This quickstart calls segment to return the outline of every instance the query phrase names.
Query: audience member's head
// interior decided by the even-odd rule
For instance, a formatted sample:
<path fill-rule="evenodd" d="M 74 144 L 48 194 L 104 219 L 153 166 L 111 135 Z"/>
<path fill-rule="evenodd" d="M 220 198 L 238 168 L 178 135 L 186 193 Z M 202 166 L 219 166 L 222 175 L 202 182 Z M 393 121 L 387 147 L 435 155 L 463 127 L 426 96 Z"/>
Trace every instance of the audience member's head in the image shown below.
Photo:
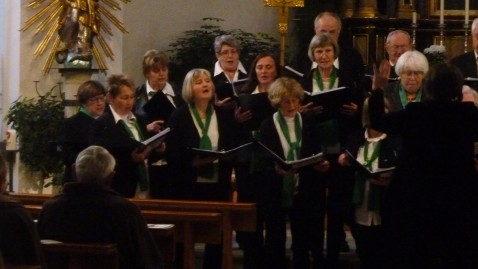
<path fill-rule="evenodd" d="M 315 34 L 317 35 L 320 33 L 326 33 L 330 34 L 335 41 L 338 42 L 342 26 L 340 17 L 335 13 L 331 12 L 323 12 L 319 14 L 318 14 L 316 18 L 315 17 L 314 26 Z"/>
<path fill-rule="evenodd" d="M 77 94 L 77 98 L 80 104 L 91 116 L 96 117 L 100 116 L 104 112 L 105 106 L 106 90 L 104 86 L 99 82 L 94 80 L 90 80 L 81 84 L 78 89 Z"/>
<path fill-rule="evenodd" d="M 401 30 L 394 30 L 388 34 L 385 44 L 385 49 L 388 55 L 388 58 L 392 65 L 396 64 L 399 57 L 404 53 L 408 51 L 412 50 L 412 40 L 408 32 Z"/>
<path fill-rule="evenodd" d="M 98 183 L 105 186 L 109 186 L 113 177 L 114 173 L 114 169 L 116 164 L 114 157 L 104 148 L 99 146 L 90 146 L 79 153 L 75 163 L 75 172 L 78 183 L 79 182 Z"/>
<path fill-rule="evenodd" d="M 442 102 L 461 101 L 462 99 L 462 91 L 464 79 L 462 74 L 460 70 L 455 66 L 450 64 L 445 63 L 441 63 L 433 66 L 428 72 L 425 77 L 425 101 L 431 101 Z"/>

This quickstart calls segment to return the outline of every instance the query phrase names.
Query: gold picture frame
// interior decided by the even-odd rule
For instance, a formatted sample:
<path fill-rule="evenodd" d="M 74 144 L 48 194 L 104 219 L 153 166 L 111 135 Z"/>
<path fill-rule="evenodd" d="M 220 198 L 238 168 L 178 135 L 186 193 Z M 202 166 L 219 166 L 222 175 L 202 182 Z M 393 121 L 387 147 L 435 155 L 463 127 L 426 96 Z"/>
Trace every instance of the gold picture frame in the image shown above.
<path fill-rule="evenodd" d="M 464 17 L 465 13 L 465 6 L 464 1 L 444 1 L 444 17 Z M 430 17 L 439 17 L 440 13 L 440 0 L 429 0 L 429 13 Z M 474 20 L 474 17 L 478 17 L 478 0 L 470 0 L 470 10 L 469 12 L 470 20 Z"/>

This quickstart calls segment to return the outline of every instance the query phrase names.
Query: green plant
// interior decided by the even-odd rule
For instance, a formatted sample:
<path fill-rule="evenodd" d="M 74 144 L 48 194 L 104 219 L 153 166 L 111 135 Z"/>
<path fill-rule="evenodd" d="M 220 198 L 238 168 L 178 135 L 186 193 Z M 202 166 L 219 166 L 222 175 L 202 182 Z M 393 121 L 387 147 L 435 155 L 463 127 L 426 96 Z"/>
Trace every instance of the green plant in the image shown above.
<path fill-rule="evenodd" d="M 22 162 L 30 172 L 40 172 L 40 186 L 48 187 L 51 184 L 55 184 L 55 181 L 45 185 L 45 179 L 51 177 L 55 178 L 55 174 L 61 173 L 63 166 L 60 154 L 52 154 L 51 146 L 51 141 L 55 141 L 58 136 L 61 125 L 64 118 L 64 105 L 61 98 L 53 95 L 55 85 L 50 91 L 43 95 L 38 94 L 38 98 L 20 98 L 13 102 L 10 107 L 6 116 L 7 124 L 11 125 L 17 132 L 20 146 L 19 150 L 21 163 Z"/>
<path fill-rule="evenodd" d="M 194 68 L 203 68 L 208 70 L 212 70 L 217 59 L 216 58 L 213 46 L 216 37 L 225 34 L 229 34 L 233 36 L 240 42 L 241 50 L 240 59 L 246 69 L 250 66 L 257 54 L 264 52 L 279 53 L 279 45 L 276 39 L 265 33 L 250 33 L 240 29 L 224 30 L 218 25 L 225 20 L 218 18 L 209 17 L 201 19 L 205 22 L 199 29 L 185 31 L 182 36 L 168 46 L 172 48 L 167 51 L 171 53 L 170 80 L 177 85 L 181 85 L 185 75 L 190 70 Z"/>

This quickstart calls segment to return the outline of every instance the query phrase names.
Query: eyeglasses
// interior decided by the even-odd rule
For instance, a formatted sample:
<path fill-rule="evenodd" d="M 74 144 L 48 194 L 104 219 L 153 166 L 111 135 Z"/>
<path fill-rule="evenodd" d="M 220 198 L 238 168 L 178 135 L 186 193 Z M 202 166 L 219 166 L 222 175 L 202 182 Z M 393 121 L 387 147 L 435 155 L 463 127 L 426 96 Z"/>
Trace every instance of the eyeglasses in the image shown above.
<path fill-rule="evenodd" d="M 238 53 L 238 51 L 234 49 L 230 50 L 225 50 L 220 52 L 219 54 L 222 56 L 228 56 L 230 53 L 230 55 L 234 55 Z"/>
<path fill-rule="evenodd" d="M 400 50 L 401 51 L 405 51 L 410 49 L 410 46 L 408 45 L 388 45 L 388 46 L 391 50 L 391 51 L 395 52 Z"/>
<path fill-rule="evenodd" d="M 401 76 L 408 77 L 406 78 L 414 76 L 416 77 L 420 77 L 424 76 L 424 72 L 418 71 L 406 71 L 402 72 Z"/>
<path fill-rule="evenodd" d="M 98 102 L 102 103 L 105 102 L 105 96 L 98 96 L 89 98 L 88 99 L 87 101 L 92 103 L 96 103 Z"/>

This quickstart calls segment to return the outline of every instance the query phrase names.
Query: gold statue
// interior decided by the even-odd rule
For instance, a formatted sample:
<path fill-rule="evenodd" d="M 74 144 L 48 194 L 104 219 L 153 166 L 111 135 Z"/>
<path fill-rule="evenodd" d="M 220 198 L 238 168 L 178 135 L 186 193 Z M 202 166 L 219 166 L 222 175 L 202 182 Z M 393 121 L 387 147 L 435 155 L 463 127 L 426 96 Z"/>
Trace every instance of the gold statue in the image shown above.
<path fill-rule="evenodd" d="M 107 69 L 104 59 L 95 41 L 98 41 L 103 53 L 113 61 L 113 53 L 110 47 L 105 40 L 103 33 L 107 33 L 112 37 L 112 32 L 110 26 L 103 18 L 105 18 L 118 29 L 124 33 L 128 32 L 121 21 L 116 18 L 109 10 L 119 10 L 121 5 L 115 0 L 32 0 L 27 7 L 36 8 L 41 8 L 38 12 L 26 21 L 21 31 L 29 29 L 32 25 L 37 24 L 35 34 L 42 32 L 46 29 L 49 29 L 35 51 L 35 56 L 41 56 L 47 47 L 53 42 L 46 62 L 43 68 L 44 73 L 47 73 L 51 66 L 54 58 L 59 63 L 63 63 L 66 68 L 91 68 L 91 63 L 94 57 L 100 69 Z M 131 0 L 120 0 L 125 3 Z M 59 34 L 54 38 L 55 33 Z"/>
<path fill-rule="evenodd" d="M 100 17 L 97 10 L 98 9 L 97 0 L 62 0 L 64 3 L 63 8 L 58 21 L 60 28 L 58 32 L 63 45 L 56 53 L 55 58 L 58 63 L 64 63 L 66 59 L 68 63 L 75 63 L 76 60 L 79 63 L 91 63 L 92 55 L 92 43 L 93 37 L 99 33 L 99 23 Z"/>

